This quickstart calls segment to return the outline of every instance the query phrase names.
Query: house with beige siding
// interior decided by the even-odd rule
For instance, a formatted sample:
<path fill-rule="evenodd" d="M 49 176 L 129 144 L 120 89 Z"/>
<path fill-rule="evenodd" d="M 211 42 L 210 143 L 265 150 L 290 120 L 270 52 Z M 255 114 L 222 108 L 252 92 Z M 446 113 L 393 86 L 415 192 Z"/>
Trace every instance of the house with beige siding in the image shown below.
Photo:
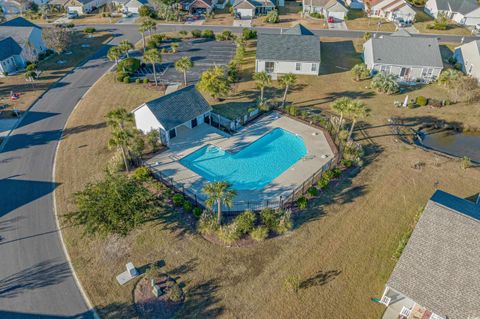
<path fill-rule="evenodd" d="M 480 40 L 475 40 L 458 47 L 455 49 L 454 56 L 457 61 L 457 63 L 461 64 L 463 72 L 475 78 L 480 81 Z"/>

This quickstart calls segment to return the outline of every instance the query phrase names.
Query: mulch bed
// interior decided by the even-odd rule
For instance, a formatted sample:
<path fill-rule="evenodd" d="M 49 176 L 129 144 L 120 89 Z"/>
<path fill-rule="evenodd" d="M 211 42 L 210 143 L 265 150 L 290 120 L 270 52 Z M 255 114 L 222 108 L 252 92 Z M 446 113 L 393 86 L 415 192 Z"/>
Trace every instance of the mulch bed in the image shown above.
<path fill-rule="evenodd" d="M 157 298 L 153 293 L 151 284 L 149 279 L 143 278 L 136 284 L 133 295 L 134 295 L 135 308 L 140 317 L 142 318 L 165 319 L 174 317 L 175 313 L 179 310 L 182 305 L 184 300 L 184 295 L 180 301 L 176 302 L 171 301 L 165 293 Z M 174 279 L 166 275 L 164 275 L 156 280 L 156 284 L 160 286 L 162 290 L 167 289 L 168 282 L 175 282 Z"/>

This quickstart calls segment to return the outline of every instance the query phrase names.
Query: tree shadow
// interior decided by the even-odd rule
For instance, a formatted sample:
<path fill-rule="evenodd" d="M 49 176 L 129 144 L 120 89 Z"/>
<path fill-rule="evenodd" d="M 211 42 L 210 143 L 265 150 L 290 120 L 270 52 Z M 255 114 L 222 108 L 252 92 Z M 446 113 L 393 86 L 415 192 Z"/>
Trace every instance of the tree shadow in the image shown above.
<path fill-rule="evenodd" d="M 307 289 L 311 287 L 320 286 L 322 286 L 328 283 L 333 280 L 342 273 L 338 270 L 329 270 L 327 271 L 320 271 L 318 272 L 314 275 L 304 280 L 300 283 L 300 289 Z"/>
<path fill-rule="evenodd" d="M 214 296 L 214 293 L 218 291 L 219 285 L 217 280 L 212 279 L 195 285 L 189 288 L 186 293 L 186 298 L 183 307 L 176 316 L 180 318 L 186 317 L 193 318 L 214 318 L 221 315 L 224 311 L 224 307 L 217 305 L 220 300 L 219 298 Z"/>

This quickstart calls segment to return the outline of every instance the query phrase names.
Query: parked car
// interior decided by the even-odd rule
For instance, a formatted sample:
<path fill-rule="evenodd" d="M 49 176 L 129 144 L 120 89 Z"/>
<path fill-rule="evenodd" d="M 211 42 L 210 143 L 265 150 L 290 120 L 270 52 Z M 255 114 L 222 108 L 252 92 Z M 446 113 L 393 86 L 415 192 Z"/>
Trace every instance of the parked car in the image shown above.
<path fill-rule="evenodd" d="M 480 24 L 476 24 L 474 28 L 475 33 L 476 32 L 480 32 Z"/>
<path fill-rule="evenodd" d="M 328 23 L 334 23 L 335 21 L 333 17 L 328 17 L 328 21 L 327 19 Z"/>
<path fill-rule="evenodd" d="M 130 12 L 123 12 L 122 15 L 122 17 L 127 18 L 127 17 L 131 17 L 132 15 L 132 13 Z"/>
<path fill-rule="evenodd" d="M 71 12 L 67 13 L 66 18 L 69 19 L 73 19 L 78 18 L 78 14 L 75 10 L 74 12 Z"/>
<path fill-rule="evenodd" d="M 402 18 L 397 18 L 393 21 L 395 25 L 396 25 L 400 28 L 407 27 L 412 25 L 412 21 L 410 20 L 405 20 Z"/>

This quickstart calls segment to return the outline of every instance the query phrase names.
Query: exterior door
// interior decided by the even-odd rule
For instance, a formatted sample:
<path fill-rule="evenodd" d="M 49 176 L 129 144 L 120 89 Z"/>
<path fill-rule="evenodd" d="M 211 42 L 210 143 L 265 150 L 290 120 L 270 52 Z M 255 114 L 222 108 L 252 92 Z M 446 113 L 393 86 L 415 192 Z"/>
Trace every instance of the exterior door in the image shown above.
<path fill-rule="evenodd" d="M 197 118 L 196 118 L 192 120 L 191 121 L 191 127 L 193 128 L 197 126 L 198 125 Z"/>
<path fill-rule="evenodd" d="M 176 132 L 175 127 L 173 130 L 172 128 L 169 132 L 169 138 L 171 139 L 176 137 Z"/>

